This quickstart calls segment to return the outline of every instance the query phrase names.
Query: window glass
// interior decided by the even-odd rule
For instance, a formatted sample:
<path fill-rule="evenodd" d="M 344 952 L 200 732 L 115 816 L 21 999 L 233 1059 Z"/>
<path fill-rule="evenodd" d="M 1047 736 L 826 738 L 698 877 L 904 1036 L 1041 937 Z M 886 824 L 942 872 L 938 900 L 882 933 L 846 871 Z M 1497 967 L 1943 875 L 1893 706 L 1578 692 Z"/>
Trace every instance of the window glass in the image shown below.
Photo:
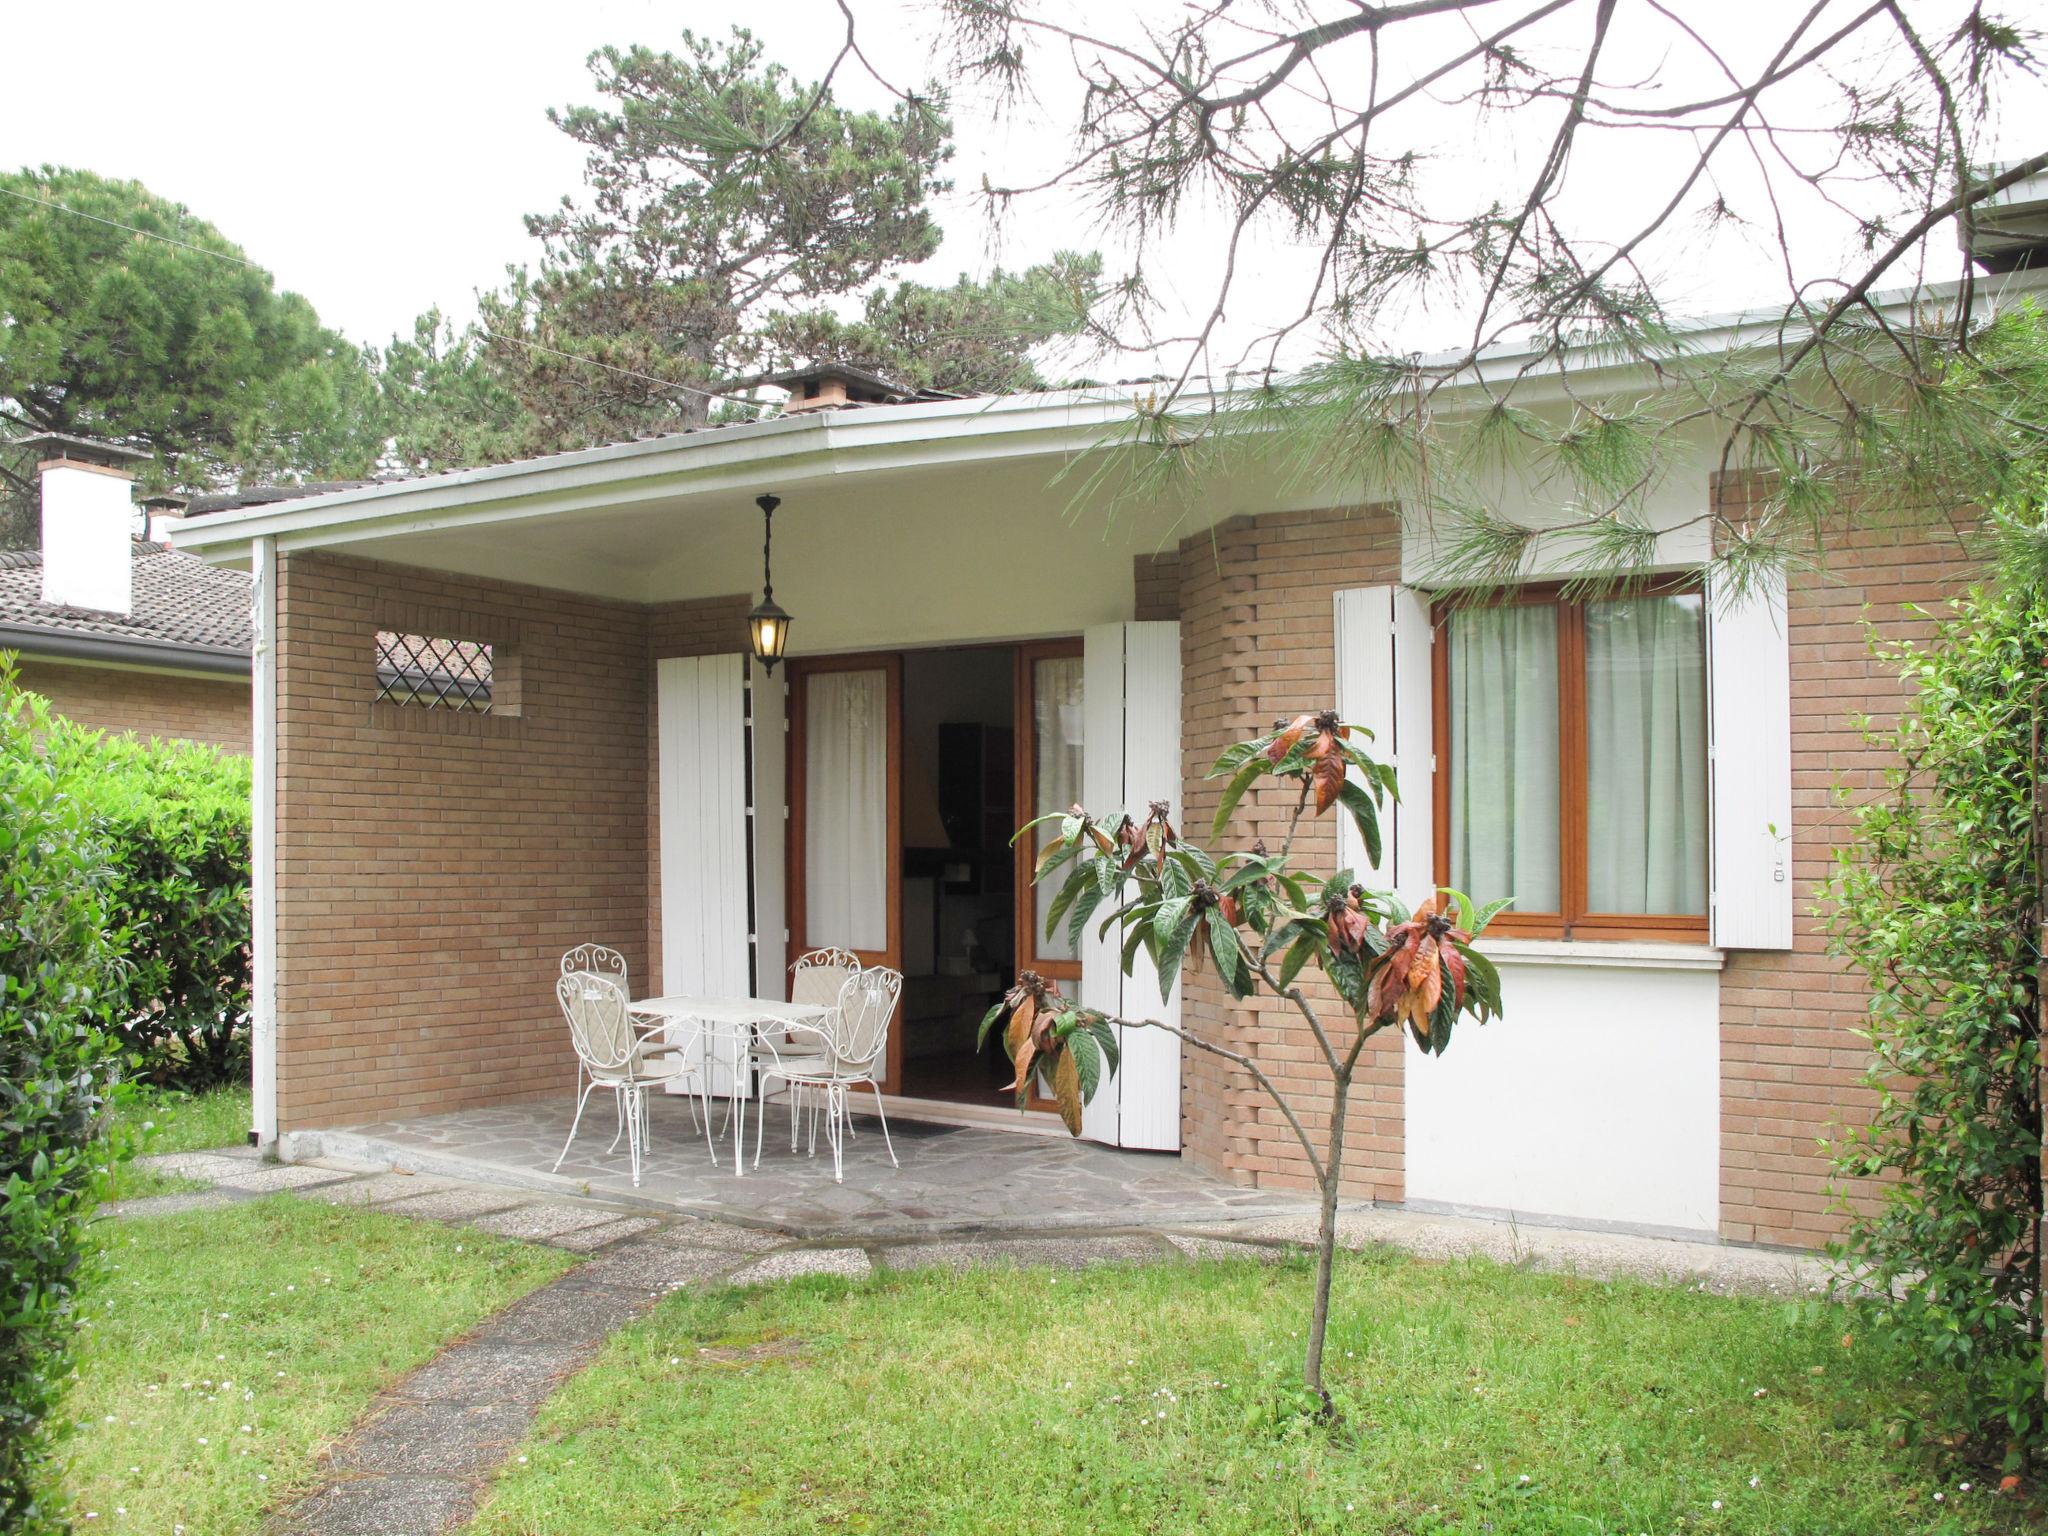
<path fill-rule="evenodd" d="M 1034 723 L 1033 740 L 1034 817 L 1061 811 L 1082 800 L 1083 745 L 1082 736 L 1083 660 L 1075 656 L 1036 659 L 1033 664 L 1032 693 Z M 1036 954 L 1051 959 L 1075 959 L 1074 947 L 1068 943 L 1064 926 L 1049 939 L 1044 936 L 1045 919 L 1062 881 L 1057 879 L 1036 884 Z M 1047 824 L 1037 831 L 1039 852 L 1057 837 L 1058 824 Z"/>
<path fill-rule="evenodd" d="M 1672 594 L 1593 602 L 1585 610 L 1587 753 L 1587 907 L 1592 913 L 1705 914 L 1707 902 L 1706 705 L 1703 599 L 1697 594 Z"/>
<path fill-rule="evenodd" d="M 1561 907 L 1559 766 L 1558 611 L 1553 604 L 1460 608 L 1450 616 L 1450 884 L 1483 898 L 1512 895 L 1518 912 L 1558 912 Z"/>

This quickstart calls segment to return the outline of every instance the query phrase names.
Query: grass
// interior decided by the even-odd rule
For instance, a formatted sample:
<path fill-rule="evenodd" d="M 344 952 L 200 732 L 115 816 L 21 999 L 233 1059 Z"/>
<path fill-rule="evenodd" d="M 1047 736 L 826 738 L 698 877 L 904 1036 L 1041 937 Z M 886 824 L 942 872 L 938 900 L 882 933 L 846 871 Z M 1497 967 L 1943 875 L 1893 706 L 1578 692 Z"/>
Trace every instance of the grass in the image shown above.
<path fill-rule="evenodd" d="M 263 1509 L 307 1484 L 318 1449 L 357 1419 L 377 1389 L 428 1359 L 446 1342 L 574 1262 L 554 1250 L 367 1211 L 337 1208 L 284 1195 L 216 1209 L 95 1224 L 79 1371 L 64 1410 L 77 1426 L 62 1448 L 79 1530 L 225 1536 L 259 1530 Z"/>
<path fill-rule="evenodd" d="M 1930 1384 L 1911 1380 L 1898 1360 L 1845 1334 L 1845 1316 L 1826 1306 L 1549 1277 L 1477 1261 L 1446 1266 L 1368 1254 L 1340 1264 L 1329 1371 L 1344 1417 L 1334 1432 L 1302 1414 L 1296 1382 L 1310 1278 L 1304 1263 L 1219 1262 L 1085 1273 L 928 1272 L 850 1283 L 819 1278 L 779 1288 L 680 1293 L 613 1340 L 598 1362 L 553 1399 L 478 1518 L 479 1533 L 835 1532 L 1171 1533 L 1234 1536 L 1280 1532 L 1489 1533 L 1493 1535 L 1992 1533 L 2036 1528 L 2021 1501 L 1894 1443 L 1891 1425 Z"/>
<path fill-rule="evenodd" d="M 144 1087 L 115 1114 L 115 1125 L 133 1132 L 137 1157 L 244 1145 L 250 1125 L 251 1097 L 248 1087 L 237 1085 L 196 1093 Z M 161 1172 L 130 1161 L 115 1165 L 109 1199 L 129 1200 L 204 1189 L 202 1182 Z"/>

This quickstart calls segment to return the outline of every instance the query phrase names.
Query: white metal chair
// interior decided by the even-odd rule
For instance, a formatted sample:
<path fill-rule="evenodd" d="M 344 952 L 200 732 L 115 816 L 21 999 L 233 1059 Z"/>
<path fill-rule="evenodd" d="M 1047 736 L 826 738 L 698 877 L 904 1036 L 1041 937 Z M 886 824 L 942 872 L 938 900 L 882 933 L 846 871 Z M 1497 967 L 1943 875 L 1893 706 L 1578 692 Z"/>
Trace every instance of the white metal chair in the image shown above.
<path fill-rule="evenodd" d="M 789 1001 L 836 1007 L 846 980 L 861 970 L 859 959 L 852 952 L 835 946 L 805 952 L 790 967 Z M 782 1058 L 822 1055 L 830 1046 L 827 1039 L 814 1031 L 772 1030 L 754 1043 L 749 1056 L 757 1078 L 762 1078 L 762 1105 L 764 1112 L 769 1092 L 763 1074 L 773 1075 L 774 1064 Z M 791 1151 L 796 1151 L 799 1113 L 798 1092 L 791 1086 Z"/>
<path fill-rule="evenodd" d="M 558 1171 L 575 1139 L 587 1098 L 599 1087 L 612 1089 L 629 1149 L 633 1185 L 639 1186 L 642 1158 L 650 1137 L 646 1095 L 647 1088 L 697 1076 L 684 1053 L 641 1038 L 634 1030 L 630 1001 L 623 983 L 614 976 L 574 970 L 558 979 L 557 994 L 584 1076 L 571 1131 L 553 1168 Z"/>
<path fill-rule="evenodd" d="M 611 978 L 630 996 L 628 962 L 621 952 L 602 944 L 584 943 L 573 947 L 564 953 L 560 961 L 559 975 L 564 976 L 580 972 L 589 973 Z M 576 1086 L 580 1096 L 588 1080 L 584 1066 L 579 1058 Z M 618 1141 L 625 1131 L 623 1117 L 608 1153 L 616 1150 Z M 696 1108 L 693 1098 L 690 1109 L 693 1129 L 696 1125 Z"/>
<path fill-rule="evenodd" d="M 842 985 L 835 1009 L 822 1025 L 794 1024 L 789 1027 L 790 1044 L 780 1046 L 772 1035 L 765 1042 L 769 1059 L 763 1065 L 765 1099 L 767 1078 L 780 1078 L 795 1091 L 807 1090 L 823 1098 L 827 1139 L 833 1156 L 836 1181 L 843 1180 L 843 1145 L 849 1129 L 848 1091 L 864 1083 L 874 1091 L 886 1147 L 893 1165 L 898 1167 L 876 1078 L 887 1051 L 888 1032 L 904 982 L 901 973 L 884 967 L 856 970 Z M 761 1155 L 762 1129 L 757 1120 L 756 1168 Z M 815 1154 L 815 1119 L 810 1150 Z"/>

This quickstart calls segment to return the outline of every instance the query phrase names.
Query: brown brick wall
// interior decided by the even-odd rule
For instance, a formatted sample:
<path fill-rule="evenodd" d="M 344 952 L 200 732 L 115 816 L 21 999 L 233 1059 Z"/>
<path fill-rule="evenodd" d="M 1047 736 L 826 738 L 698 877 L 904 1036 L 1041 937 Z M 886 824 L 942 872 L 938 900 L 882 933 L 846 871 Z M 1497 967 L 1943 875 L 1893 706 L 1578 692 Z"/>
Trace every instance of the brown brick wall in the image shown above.
<path fill-rule="evenodd" d="M 581 941 L 619 946 L 637 978 L 646 972 L 648 623 L 644 610 L 551 592 L 318 555 L 286 557 L 278 584 L 279 671 L 278 904 L 279 1122 L 285 1130 L 447 1110 L 570 1089 L 574 1062 L 551 990 L 562 950 Z M 519 714 L 472 716 L 373 702 L 371 635 L 380 626 L 493 642 L 516 664 Z"/>
<path fill-rule="evenodd" d="M 1202 777 L 1224 746 L 1267 729 L 1275 718 L 1331 706 L 1335 700 L 1334 591 L 1399 578 L 1399 527 L 1390 511 L 1337 509 L 1236 518 L 1182 544 L 1178 565 L 1183 658 L 1183 733 L 1186 825 L 1206 840 L 1219 788 Z M 1254 1081 L 1221 1059 L 1190 1048 L 1183 1051 L 1184 1154 L 1199 1166 L 1261 1188 L 1302 1188 L 1310 1182 L 1307 1163 L 1289 1128 Z M 1289 1095 L 1309 1107 L 1302 1120 L 1314 1138 L 1327 1128 L 1327 1079 L 1306 1026 L 1290 1006 L 1265 999 L 1236 1003 L 1211 974 L 1189 973 L 1183 980 L 1183 1026 L 1254 1057 Z M 1402 1056 L 1398 1039 L 1389 1032 L 1371 1045 L 1354 1084 L 1347 1148 L 1349 1193 L 1389 1200 L 1402 1198 Z M 1286 809 L 1275 794 L 1248 795 L 1222 847 L 1244 847 L 1257 836 L 1277 848 L 1285 835 Z M 1335 868 L 1335 821 L 1326 816 L 1305 824 L 1295 844 L 1297 864 L 1312 871 Z M 1310 995 L 1331 1014 L 1344 1011 L 1335 994 L 1317 986 Z"/>
<path fill-rule="evenodd" d="M 79 724 L 116 733 L 132 732 L 140 737 L 192 740 L 243 754 L 250 752 L 251 693 L 247 677 L 200 678 L 179 674 L 26 659 L 17 666 L 22 686 L 49 699 L 56 712 Z"/>
<path fill-rule="evenodd" d="M 1866 992 L 1825 950 L 1825 939 L 1813 910 L 1817 890 L 1848 830 L 1848 816 L 1834 796 L 1837 785 L 1859 801 L 1879 790 L 1889 756 L 1868 746 L 1851 718 L 1861 711 L 1881 725 L 1897 717 L 1904 685 L 1869 655 L 1865 621 L 1881 623 L 1888 638 L 1925 638 L 1931 622 L 1903 611 L 1910 602 L 1936 609 L 1967 582 L 1971 569 L 1952 536 L 1871 531 L 1832 538 L 1825 572 L 1795 575 L 1788 591 L 1793 722 L 1795 948 L 1790 952 L 1731 952 L 1722 976 L 1722 1232 L 1732 1240 L 1816 1247 L 1840 1230 L 1840 1217 L 1829 1209 L 1827 1157 L 1816 1141 L 1865 1114 L 1869 1100 L 1859 1084 L 1868 1051 L 1853 1032 L 1863 1017 Z"/>
<path fill-rule="evenodd" d="M 648 989 L 655 994 L 662 989 L 658 776 L 658 741 L 651 724 L 657 719 L 657 678 L 654 663 L 662 658 L 707 656 L 733 652 L 746 645 L 746 616 L 755 600 L 744 593 L 663 605 L 648 610 L 646 709 L 647 722 L 646 767 L 648 788 L 646 862 L 646 940 Z"/>
<path fill-rule="evenodd" d="M 1171 621 L 1180 618 L 1180 578 L 1181 558 L 1178 550 L 1134 556 L 1134 619 L 1138 621 Z"/>

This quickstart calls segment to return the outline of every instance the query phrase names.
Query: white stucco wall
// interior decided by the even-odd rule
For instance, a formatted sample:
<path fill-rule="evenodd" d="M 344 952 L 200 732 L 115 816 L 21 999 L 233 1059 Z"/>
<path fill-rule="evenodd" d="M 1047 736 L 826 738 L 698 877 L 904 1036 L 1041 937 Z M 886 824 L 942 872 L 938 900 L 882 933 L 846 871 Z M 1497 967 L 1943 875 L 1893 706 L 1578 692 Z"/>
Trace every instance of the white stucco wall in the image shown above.
<path fill-rule="evenodd" d="M 1410 1041 L 1406 1050 L 1406 1193 L 1411 1204 L 1706 1233 L 1718 1229 L 1719 1147 L 1718 971 L 1501 961 L 1505 1016 L 1484 1027 L 1461 1023 L 1443 1057 L 1424 1057 Z"/>

